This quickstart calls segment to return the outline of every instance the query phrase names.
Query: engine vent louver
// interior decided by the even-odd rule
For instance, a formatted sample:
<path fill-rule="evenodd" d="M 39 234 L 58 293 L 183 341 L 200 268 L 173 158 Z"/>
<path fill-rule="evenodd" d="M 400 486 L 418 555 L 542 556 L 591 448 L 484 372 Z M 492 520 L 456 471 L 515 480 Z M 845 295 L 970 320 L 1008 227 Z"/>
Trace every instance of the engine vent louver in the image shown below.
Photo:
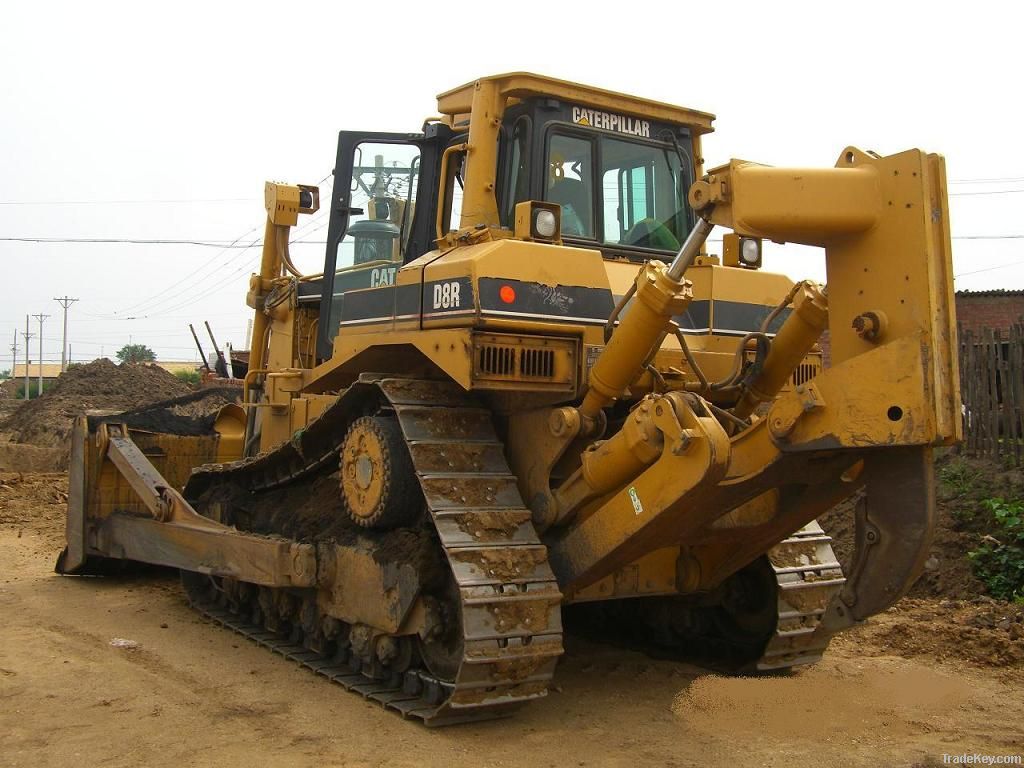
<path fill-rule="evenodd" d="M 555 368 L 555 355 L 553 350 L 547 349 L 529 349 L 525 348 L 520 351 L 520 372 L 523 377 L 540 377 L 549 378 L 554 376 Z"/>
<path fill-rule="evenodd" d="M 481 345 L 478 350 L 480 372 L 495 376 L 519 376 L 533 378 L 551 378 L 555 376 L 555 352 L 551 349 L 517 348 L 493 345 Z"/>
<path fill-rule="evenodd" d="M 473 333 L 472 374 L 474 388 L 526 393 L 553 392 L 571 393 L 576 391 L 577 361 L 577 340 L 557 337 L 496 333 Z"/>
<path fill-rule="evenodd" d="M 806 383 L 814 378 L 820 371 L 820 365 L 805 362 L 798 365 L 792 376 L 791 380 L 794 386 L 799 386 Z"/>
<path fill-rule="evenodd" d="M 479 365 L 480 371 L 486 374 L 501 376 L 510 376 L 515 374 L 516 348 L 491 345 L 482 345 L 479 349 Z"/>

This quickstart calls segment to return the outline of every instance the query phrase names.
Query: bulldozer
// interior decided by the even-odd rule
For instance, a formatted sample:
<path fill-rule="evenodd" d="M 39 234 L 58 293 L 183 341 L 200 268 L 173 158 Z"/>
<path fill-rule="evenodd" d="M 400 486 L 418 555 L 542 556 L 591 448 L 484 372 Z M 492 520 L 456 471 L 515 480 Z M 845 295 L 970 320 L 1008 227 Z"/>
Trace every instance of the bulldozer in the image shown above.
<path fill-rule="evenodd" d="M 253 342 L 242 402 L 202 430 L 131 414 L 83 414 L 73 428 L 66 546 L 56 565 L 61 574 L 96 574 L 129 560 L 180 569 L 188 599 L 204 616 L 370 699 L 430 726 L 501 717 L 548 692 L 563 645 L 563 620 L 619 641 L 746 674 L 816 663 L 835 634 L 890 606 L 910 588 L 923 566 L 935 525 L 932 450 L 961 440 L 945 160 L 916 149 L 885 156 L 848 146 L 829 168 L 784 168 L 740 160 L 705 170 L 701 143 L 715 120 L 707 113 L 525 72 L 484 77 L 437 96 L 437 113 L 416 133 L 344 131 L 339 134 L 323 272 L 303 275 L 289 254 L 290 230 L 322 205 L 318 187 L 267 182 L 265 234 L 259 271 L 250 278 L 246 302 L 254 312 Z M 826 262 L 826 285 L 762 270 L 765 241 L 816 246 Z M 857 547 L 845 574 L 816 518 L 850 498 Z M 708 250 L 715 227 L 723 229 L 719 254 Z M 823 365 L 822 334 L 828 331 L 830 364 Z"/>

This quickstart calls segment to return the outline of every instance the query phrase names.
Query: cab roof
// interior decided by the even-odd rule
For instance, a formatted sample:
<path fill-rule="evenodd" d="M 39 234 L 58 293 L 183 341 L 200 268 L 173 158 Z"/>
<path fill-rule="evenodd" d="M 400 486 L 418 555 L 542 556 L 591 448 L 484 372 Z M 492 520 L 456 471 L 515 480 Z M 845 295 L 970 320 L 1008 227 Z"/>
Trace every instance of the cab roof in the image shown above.
<path fill-rule="evenodd" d="M 521 100 L 536 97 L 557 98 L 589 107 L 614 110 L 653 120 L 688 126 L 697 134 L 704 134 L 712 131 L 713 114 L 576 83 L 526 72 L 514 72 L 484 77 L 437 95 L 439 113 L 443 115 L 466 115 L 471 112 L 473 96 L 479 83 L 487 82 L 496 84 L 500 93 L 506 97 Z"/>

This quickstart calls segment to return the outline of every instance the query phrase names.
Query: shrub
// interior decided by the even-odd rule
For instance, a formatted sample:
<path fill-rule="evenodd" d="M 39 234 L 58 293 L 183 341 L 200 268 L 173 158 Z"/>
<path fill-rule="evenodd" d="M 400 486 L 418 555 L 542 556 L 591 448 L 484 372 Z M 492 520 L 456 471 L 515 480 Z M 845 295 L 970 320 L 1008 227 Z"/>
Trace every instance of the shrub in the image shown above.
<path fill-rule="evenodd" d="M 179 370 L 174 373 L 175 377 L 192 386 L 196 386 L 200 383 L 201 379 L 200 373 L 198 371 L 190 370 Z"/>
<path fill-rule="evenodd" d="M 33 399 L 39 396 L 38 383 L 38 379 L 34 378 L 29 381 L 29 399 Z M 18 385 L 16 392 L 16 399 L 23 399 L 25 395 L 25 384 L 23 382 Z M 41 393 L 45 393 L 54 387 L 56 382 L 44 381 Z"/>
<path fill-rule="evenodd" d="M 984 583 L 992 596 L 1000 599 L 1024 601 L 1024 503 L 996 498 L 983 501 L 982 506 L 991 515 L 996 535 L 985 537 L 978 548 L 968 553 L 974 572 Z"/>

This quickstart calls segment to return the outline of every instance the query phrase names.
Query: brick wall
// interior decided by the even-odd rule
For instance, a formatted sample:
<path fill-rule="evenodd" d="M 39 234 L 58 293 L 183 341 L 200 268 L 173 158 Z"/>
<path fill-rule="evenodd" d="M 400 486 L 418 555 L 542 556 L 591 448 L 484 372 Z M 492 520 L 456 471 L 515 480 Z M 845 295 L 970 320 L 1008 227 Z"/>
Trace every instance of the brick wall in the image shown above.
<path fill-rule="evenodd" d="M 963 328 L 975 331 L 985 328 L 999 329 L 1005 331 L 1014 323 L 1024 320 L 1024 291 L 986 291 L 982 292 L 958 292 L 955 296 L 957 321 Z"/>

